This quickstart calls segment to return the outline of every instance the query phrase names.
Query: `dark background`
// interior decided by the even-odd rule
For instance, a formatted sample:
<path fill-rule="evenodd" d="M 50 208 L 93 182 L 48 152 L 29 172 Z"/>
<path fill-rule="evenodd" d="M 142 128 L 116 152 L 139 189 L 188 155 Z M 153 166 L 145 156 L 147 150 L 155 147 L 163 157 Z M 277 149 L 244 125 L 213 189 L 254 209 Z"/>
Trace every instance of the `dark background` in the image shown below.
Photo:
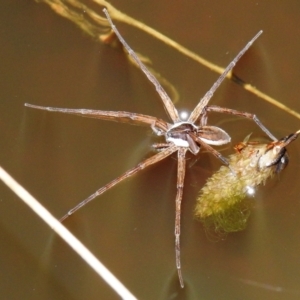
<path fill-rule="evenodd" d="M 96 42 L 79 30 L 75 25 L 55 14 L 48 6 L 27 0 L 2 0 L 0 6 L 0 137 L 1 141 L 0 164 L 51 211 L 55 216 L 60 217 L 76 204 L 99 188 L 151 154 L 150 146 L 155 141 L 150 129 L 129 125 L 33 110 L 22 106 L 27 102 L 38 105 L 109 110 L 123 110 L 147 114 L 167 119 L 161 103 L 154 89 L 141 72 L 129 64 L 122 52 Z M 140 299 L 299 299 L 300 259 L 299 140 L 289 146 L 290 164 L 285 171 L 257 192 L 255 207 L 246 230 L 216 242 L 208 239 L 201 224 L 193 219 L 193 209 L 198 192 L 211 172 L 219 168 L 220 163 L 209 154 L 201 153 L 196 163 L 189 159 L 183 201 L 182 224 L 182 267 L 186 287 L 181 291 L 177 279 L 174 254 L 174 202 L 176 191 L 176 156 L 167 159 L 117 186 L 77 213 L 64 224 Z M 298 1 L 171 1 L 134 1 L 113 1 L 113 5 L 129 15 L 151 26 L 207 59 L 224 67 L 261 28 L 264 33 L 241 60 L 235 70 L 239 77 L 300 112 L 299 93 L 300 59 L 300 5 Z M 118 299 L 115 293 L 35 215 L 9 190 L 0 183 L 0 295 L 4 299 Z M 181 96 L 176 108 L 191 110 L 219 76 L 140 31 L 123 24 L 117 23 L 118 28 L 132 48 L 150 58 L 155 69 L 175 86 Z M 213 98 L 212 104 L 256 113 L 260 119 L 276 136 L 281 137 L 300 129 L 299 120 L 263 101 L 226 79 Z M 222 115 L 215 115 L 209 118 L 211 124 L 220 124 L 232 136 L 233 146 L 251 132 L 255 138 L 263 135 L 254 123 Z M 225 156 L 232 152 L 231 147 L 223 152 Z"/>

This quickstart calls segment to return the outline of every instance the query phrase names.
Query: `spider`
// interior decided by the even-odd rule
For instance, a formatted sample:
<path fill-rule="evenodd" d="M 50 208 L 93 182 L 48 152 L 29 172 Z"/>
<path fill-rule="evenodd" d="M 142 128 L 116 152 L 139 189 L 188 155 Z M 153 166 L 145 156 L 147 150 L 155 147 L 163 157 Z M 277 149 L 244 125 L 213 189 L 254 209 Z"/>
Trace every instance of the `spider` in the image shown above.
<path fill-rule="evenodd" d="M 130 56 L 153 84 L 161 99 L 165 109 L 172 123 L 169 123 L 161 119 L 151 116 L 123 111 L 107 111 L 84 109 L 76 109 L 48 107 L 33 105 L 25 103 L 25 106 L 37 109 L 77 115 L 92 118 L 121 122 L 128 122 L 140 125 L 145 125 L 150 126 L 156 135 L 165 137 L 165 143 L 154 144 L 153 146 L 158 150 L 156 154 L 140 163 L 105 185 L 73 208 L 59 220 L 63 221 L 79 209 L 98 196 L 102 194 L 125 179 L 137 173 L 143 169 L 160 161 L 177 151 L 178 162 L 177 175 L 177 192 L 175 202 L 175 254 L 176 266 L 180 285 L 183 289 L 184 284 L 181 267 L 180 248 L 180 228 L 181 206 L 185 176 L 186 156 L 187 151 L 191 152 L 193 155 L 197 155 L 202 148 L 210 152 L 224 164 L 230 168 L 227 159 L 210 145 L 220 146 L 229 143 L 231 139 L 229 135 L 222 129 L 215 126 L 207 125 L 207 112 L 213 112 L 224 113 L 244 117 L 253 120 L 272 140 L 278 141 L 271 133 L 259 120 L 254 114 L 216 106 L 208 106 L 208 103 L 216 90 L 241 57 L 250 47 L 253 43 L 262 33 L 260 30 L 229 64 L 222 74 L 199 102 L 186 121 L 181 120 L 177 110 L 169 96 L 158 81 L 141 61 L 135 52 L 129 46 L 121 35 L 112 21 L 108 11 L 104 8 L 104 12 L 112 30 L 119 40 Z"/>

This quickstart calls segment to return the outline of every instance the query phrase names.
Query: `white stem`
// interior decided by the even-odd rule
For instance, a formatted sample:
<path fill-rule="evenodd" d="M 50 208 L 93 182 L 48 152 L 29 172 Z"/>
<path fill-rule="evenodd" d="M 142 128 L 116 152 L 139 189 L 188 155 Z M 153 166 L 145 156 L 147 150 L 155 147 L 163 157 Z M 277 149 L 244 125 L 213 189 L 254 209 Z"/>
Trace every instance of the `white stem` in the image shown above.
<path fill-rule="evenodd" d="M 0 166 L 0 179 L 19 197 L 42 219 L 72 248 L 77 252 L 82 259 L 86 261 L 94 271 L 103 278 L 112 289 L 124 299 L 132 300 L 137 299 L 106 267 L 63 225 L 44 207 L 27 191 L 18 183 Z"/>

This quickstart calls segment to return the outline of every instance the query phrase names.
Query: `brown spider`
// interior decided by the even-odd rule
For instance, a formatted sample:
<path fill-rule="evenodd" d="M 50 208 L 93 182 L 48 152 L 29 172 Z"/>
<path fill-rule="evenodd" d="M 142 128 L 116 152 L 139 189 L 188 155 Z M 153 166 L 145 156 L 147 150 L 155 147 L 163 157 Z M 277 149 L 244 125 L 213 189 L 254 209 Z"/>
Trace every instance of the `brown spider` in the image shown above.
<path fill-rule="evenodd" d="M 169 123 L 152 116 L 121 111 L 107 111 L 83 109 L 76 109 L 45 107 L 28 104 L 26 102 L 25 106 L 38 109 L 78 115 L 85 117 L 122 122 L 129 122 L 141 125 L 146 125 L 150 126 L 156 135 L 165 137 L 165 143 L 161 144 L 155 144 L 154 147 L 159 150 L 157 154 L 143 161 L 123 174 L 102 187 L 77 205 L 61 218 L 62 221 L 89 202 L 114 186 L 123 180 L 131 176 L 150 165 L 157 163 L 177 151 L 178 155 L 177 187 L 175 219 L 175 246 L 176 266 L 181 287 L 184 287 L 181 268 L 180 251 L 180 227 L 181 205 L 184 183 L 186 159 L 186 152 L 189 151 L 196 156 L 199 152 L 201 147 L 209 151 L 226 165 L 229 166 L 227 159 L 209 145 L 221 145 L 229 143 L 231 139 L 229 135 L 223 130 L 215 126 L 211 126 L 207 125 L 207 112 L 213 112 L 226 113 L 252 119 L 272 140 L 278 141 L 258 119 L 254 114 L 216 106 L 207 106 L 209 101 L 226 76 L 233 68 L 239 59 L 262 33 L 262 31 L 258 32 L 239 53 L 227 67 L 223 73 L 199 102 L 186 121 L 182 121 L 172 101 L 158 81 L 149 71 L 136 54 L 125 41 L 113 23 L 106 9 L 103 10 L 112 29 L 131 57 L 138 65 L 155 87 L 162 100 L 166 111 L 173 123 Z"/>

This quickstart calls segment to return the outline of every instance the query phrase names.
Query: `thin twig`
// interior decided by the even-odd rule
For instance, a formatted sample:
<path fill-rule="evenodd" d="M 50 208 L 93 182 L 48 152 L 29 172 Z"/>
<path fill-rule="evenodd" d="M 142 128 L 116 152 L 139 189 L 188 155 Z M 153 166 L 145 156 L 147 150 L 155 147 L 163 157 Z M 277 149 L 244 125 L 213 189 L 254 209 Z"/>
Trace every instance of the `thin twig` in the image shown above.
<path fill-rule="evenodd" d="M 17 182 L 0 166 L 0 179 L 20 198 L 42 219 L 76 252 L 77 252 L 82 259 L 95 271 L 112 289 L 124 299 L 128 299 L 132 300 L 137 299 L 106 267 L 63 225 L 44 207 L 26 190 Z"/>

